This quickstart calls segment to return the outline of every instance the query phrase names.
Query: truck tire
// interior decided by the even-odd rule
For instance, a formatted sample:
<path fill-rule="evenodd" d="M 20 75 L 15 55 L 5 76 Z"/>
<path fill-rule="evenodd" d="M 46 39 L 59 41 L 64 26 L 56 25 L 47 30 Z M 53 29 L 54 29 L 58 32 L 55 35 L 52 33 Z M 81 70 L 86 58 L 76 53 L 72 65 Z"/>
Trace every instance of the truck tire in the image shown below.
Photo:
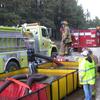
<path fill-rule="evenodd" d="M 16 62 L 12 62 L 12 61 L 8 63 L 6 68 L 6 72 L 9 72 L 14 71 L 20 69 L 17 63 Z"/>

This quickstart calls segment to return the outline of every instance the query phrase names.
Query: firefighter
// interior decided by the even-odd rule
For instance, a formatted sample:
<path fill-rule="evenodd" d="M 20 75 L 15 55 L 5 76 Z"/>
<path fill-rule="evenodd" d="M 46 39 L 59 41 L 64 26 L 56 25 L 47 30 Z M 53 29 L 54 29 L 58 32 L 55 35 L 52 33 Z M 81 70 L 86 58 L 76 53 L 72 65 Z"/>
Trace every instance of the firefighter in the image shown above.
<path fill-rule="evenodd" d="M 61 24 L 60 33 L 61 31 L 62 40 L 61 38 L 60 49 L 60 55 L 64 56 L 64 55 L 68 54 L 68 46 L 70 46 L 71 42 L 72 42 L 71 37 L 70 31 L 68 26 L 68 22 L 66 21 L 62 21 Z"/>
<path fill-rule="evenodd" d="M 96 81 L 96 77 L 94 76 L 96 76 L 95 69 L 95 65 L 94 61 L 89 54 L 90 53 L 86 50 L 81 53 L 83 57 L 82 60 L 79 60 L 79 76 L 80 84 L 83 85 L 83 88 L 85 96 L 85 100 L 92 100 L 92 85 L 94 85 Z"/>

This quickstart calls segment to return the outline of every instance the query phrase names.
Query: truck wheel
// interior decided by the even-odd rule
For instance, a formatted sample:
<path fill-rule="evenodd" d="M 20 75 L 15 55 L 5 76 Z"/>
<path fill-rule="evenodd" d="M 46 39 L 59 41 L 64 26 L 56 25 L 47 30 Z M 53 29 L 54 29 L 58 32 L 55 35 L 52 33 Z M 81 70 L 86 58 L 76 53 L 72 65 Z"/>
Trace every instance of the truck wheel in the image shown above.
<path fill-rule="evenodd" d="M 9 72 L 14 71 L 19 69 L 19 67 L 17 63 L 15 62 L 10 62 L 7 64 L 6 71 L 7 72 Z"/>

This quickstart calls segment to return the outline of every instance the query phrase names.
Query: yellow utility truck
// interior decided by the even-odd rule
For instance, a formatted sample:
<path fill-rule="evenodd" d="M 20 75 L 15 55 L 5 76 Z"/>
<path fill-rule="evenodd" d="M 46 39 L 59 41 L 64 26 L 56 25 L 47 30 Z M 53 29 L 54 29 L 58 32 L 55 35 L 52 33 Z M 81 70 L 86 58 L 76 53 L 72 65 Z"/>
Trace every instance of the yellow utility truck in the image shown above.
<path fill-rule="evenodd" d="M 29 62 L 33 62 L 35 59 L 34 55 L 32 54 L 38 54 L 48 56 L 53 56 L 57 54 L 57 48 L 55 44 L 50 39 L 48 34 L 48 30 L 45 26 L 41 26 L 41 25 L 37 23 L 27 24 L 26 23 L 22 25 L 23 26 L 18 28 L 16 27 L 12 27 L 0 26 L 0 63 L 0 73 L 8 72 L 19 69 L 24 68 L 29 66 Z"/>
<path fill-rule="evenodd" d="M 0 26 L 0 73 L 8 72 L 16 70 L 23 68 L 24 68 L 28 67 L 27 48 L 26 50 L 25 42 L 24 42 L 22 34 L 20 33 L 20 29 L 16 29 L 15 27 L 8 27 Z"/>
<path fill-rule="evenodd" d="M 38 23 L 34 23 L 28 24 L 26 23 L 22 25 L 22 33 L 25 38 L 24 39 L 27 47 L 29 48 L 33 48 L 35 53 L 42 54 L 40 55 L 50 56 L 48 57 L 53 56 L 57 54 L 57 47 L 54 43 L 49 37 L 48 31 L 47 27 L 43 26 L 42 26 Z"/>

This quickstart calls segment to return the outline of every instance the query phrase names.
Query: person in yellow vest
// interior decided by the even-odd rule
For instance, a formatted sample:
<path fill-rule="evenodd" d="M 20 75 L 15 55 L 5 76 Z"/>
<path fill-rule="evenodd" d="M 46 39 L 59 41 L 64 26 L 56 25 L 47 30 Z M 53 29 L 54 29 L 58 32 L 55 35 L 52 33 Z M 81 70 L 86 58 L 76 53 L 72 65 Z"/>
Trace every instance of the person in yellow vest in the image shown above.
<path fill-rule="evenodd" d="M 72 42 L 71 37 L 70 31 L 68 26 L 68 22 L 66 21 L 62 21 L 61 24 L 60 33 L 61 31 L 62 40 L 61 38 L 60 51 L 60 55 L 64 56 L 64 55 L 68 54 L 68 47 L 71 43 Z"/>
<path fill-rule="evenodd" d="M 83 85 L 83 88 L 85 96 L 85 100 L 92 100 L 92 86 L 95 84 L 96 80 L 95 66 L 95 62 L 94 61 L 89 54 L 90 53 L 86 50 L 84 51 L 80 54 L 84 57 L 80 59 L 82 60 L 79 60 L 79 80 L 81 85 Z"/>

